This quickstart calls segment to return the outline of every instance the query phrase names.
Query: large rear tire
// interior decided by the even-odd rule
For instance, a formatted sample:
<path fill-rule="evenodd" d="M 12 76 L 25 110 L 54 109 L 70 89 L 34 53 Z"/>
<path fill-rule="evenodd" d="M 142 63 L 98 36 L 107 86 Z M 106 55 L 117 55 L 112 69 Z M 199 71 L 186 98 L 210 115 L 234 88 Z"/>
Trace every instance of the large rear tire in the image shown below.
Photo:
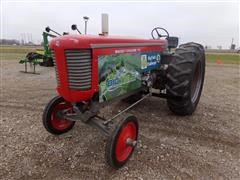
<path fill-rule="evenodd" d="M 199 44 L 191 42 L 192 43 L 188 43 L 181 45 L 176 50 L 172 60 L 169 65 L 167 72 L 167 78 L 166 87 L 167 93 L 170 98 L 167 100 L 169 109 L 174 113 L 178 115 L 191 115 L 195 110 L 199 101 L 203 87 L 205 71 L 205 52 L 203 46 Z"/>

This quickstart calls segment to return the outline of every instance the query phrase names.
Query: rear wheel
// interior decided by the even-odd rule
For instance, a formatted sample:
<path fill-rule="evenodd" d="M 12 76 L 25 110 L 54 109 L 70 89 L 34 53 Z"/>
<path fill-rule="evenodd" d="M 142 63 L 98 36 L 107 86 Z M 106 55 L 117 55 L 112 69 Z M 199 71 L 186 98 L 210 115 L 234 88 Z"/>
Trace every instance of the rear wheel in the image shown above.
<path fill-rule="evenodd" d="M 205 69 L 205 54 L 203 46 L 199 44 L 195 43 L 185 43 L 187 44 L 180 45 L 180 47 L 176 49 L 175 53 L 172 60 L 169 65 L 167 73 L 167 81 L 166 85 L 167 93 L 171 98 L 167 99 L 169 109 L 173 112 L 178 115 L 188 115 L 192 114 L 195 110 L 199 101 L 201 94 L 204 81 Z"/>
<path fill-rule="evenodd" d="M 43 124 L 47 131 L 53 134 L 58 134 L 56 135 L 62 134 L 72 129 L 75 123 L 74 121 L 70 121 L 59 117 L 58 113 L 62 111 L 63 110 L 71 109 L 73 108 L 71 103 L 65 101 L 62 97 L 58 96 L 55 96 L 47 105 L 43 113 Z"/>
<path fill-rule="evenodd" d="M 112 168 L 117 169 L 122 167 L 128 161 L 132 154 L 136 145 L 138 136 L 138 123 L 137 118 L 133 116 L 130 116 L 125 119 L 119 123 L 113 132 L 114 133 L 110 136 L 106 146 L 106 158 L 107 162 Z"/>

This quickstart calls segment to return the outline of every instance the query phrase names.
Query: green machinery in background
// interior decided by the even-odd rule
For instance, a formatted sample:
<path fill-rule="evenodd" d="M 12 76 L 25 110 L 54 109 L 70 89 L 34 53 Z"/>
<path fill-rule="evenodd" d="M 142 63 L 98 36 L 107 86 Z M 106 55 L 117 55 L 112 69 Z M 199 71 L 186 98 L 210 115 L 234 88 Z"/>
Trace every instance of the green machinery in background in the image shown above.
<path fill-rule="evenodd" d="M 53 62 L 52 55 L 51 51 L 49 47 L 49 43 L 48 39 L 49 37 L 53 38 L 59 36 L 61 36 L 62 35 L 53 30 L 48 27 L 46 27 L 45 30 L 42 35 L 43 37 L 43 49 L 36 49 L 36 51 L 34 52 L 29 52 L 24 59 L 20 60 L 19 63 L 21 64 L 25 64 L 25 70 L 20 72 L 29 73 L 37 74 L 39 73 L 36 73 L 36 69 L 35 66 L 39 64 L 41 66 L 50 67 L 54 65 Z M 32 72 L 28 72 L 27 69 L 27 65 L 29 63 L 32 70 L 33 68 L 33 71 Z M 51 31 L 56 34 L 57 35 L 55 35 L 48 33 Z"/>

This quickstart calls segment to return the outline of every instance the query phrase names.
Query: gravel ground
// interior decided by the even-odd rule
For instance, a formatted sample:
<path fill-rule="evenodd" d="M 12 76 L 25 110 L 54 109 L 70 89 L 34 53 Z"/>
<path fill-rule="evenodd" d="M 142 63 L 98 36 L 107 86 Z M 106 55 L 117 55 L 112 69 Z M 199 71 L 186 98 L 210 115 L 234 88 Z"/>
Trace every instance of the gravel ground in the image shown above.
<path fill-rule="evenodd" d="M 53 68 L 47 68 L 37 67 L 41 75 L 20 74 L 19 70 L 25 68 L 14 61 L 2 61 L 1 65 L 2 77 L 0 108 L 1 112 L 0 125 L 0 179 L 56 179 L 60 180 L 73 179 L 205 179 L 240 179 L 240 115 L 239 66 L 218 66 L 209 64 L 206 68 L 206 79 L 201 100 L 196 111 L 192 116 L 182 117 L 175 116 L 168 110 L 165 100 L 151 97 L 128 112 L 135 115 L 139 118 L 140 126 L 140 140 L 135 152 L 127 165 L 118 171 L 113 170 L 106 165 L 104 156 L 106 139 L 99 131 L 80 122 L 76 123 L 75 127 L 70 132 L 60 136 L 51 135 L 42 127 L 42 113 L 45 105 L 56 93 L 55 73 Z M 118 102 L 104 109 L 102 113 L 109 114 L 114 113 L 127 106 L 122 102 Z"/>

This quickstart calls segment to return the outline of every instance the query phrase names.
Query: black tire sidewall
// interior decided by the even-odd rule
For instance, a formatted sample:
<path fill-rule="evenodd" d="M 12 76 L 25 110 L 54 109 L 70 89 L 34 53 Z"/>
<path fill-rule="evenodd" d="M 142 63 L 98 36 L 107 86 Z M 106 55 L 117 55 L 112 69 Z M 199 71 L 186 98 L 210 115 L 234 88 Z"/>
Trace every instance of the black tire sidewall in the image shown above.
<path fill-rule="evenodd" d="M 196 105 L 197 106 L 201 96 L 203 86 L 204 82 L 205 70 L 205 61 L 204 57 L 200 56 L 194 63 L 193 72 L 192 70 L 191 76 L 189 90 L 190 93 L 189 94 L 188 100 L 191 104 L 193 111 L 196 109 Z M 191 95 L 192 91 L 191 93 L 191 88 L 194 78 L 194 76 L 198 63 L 200 63 L 202 73 L 201 71 L 201 83 L 197 97 L 195 101 L 193 102 L 192 103 Z"/>

